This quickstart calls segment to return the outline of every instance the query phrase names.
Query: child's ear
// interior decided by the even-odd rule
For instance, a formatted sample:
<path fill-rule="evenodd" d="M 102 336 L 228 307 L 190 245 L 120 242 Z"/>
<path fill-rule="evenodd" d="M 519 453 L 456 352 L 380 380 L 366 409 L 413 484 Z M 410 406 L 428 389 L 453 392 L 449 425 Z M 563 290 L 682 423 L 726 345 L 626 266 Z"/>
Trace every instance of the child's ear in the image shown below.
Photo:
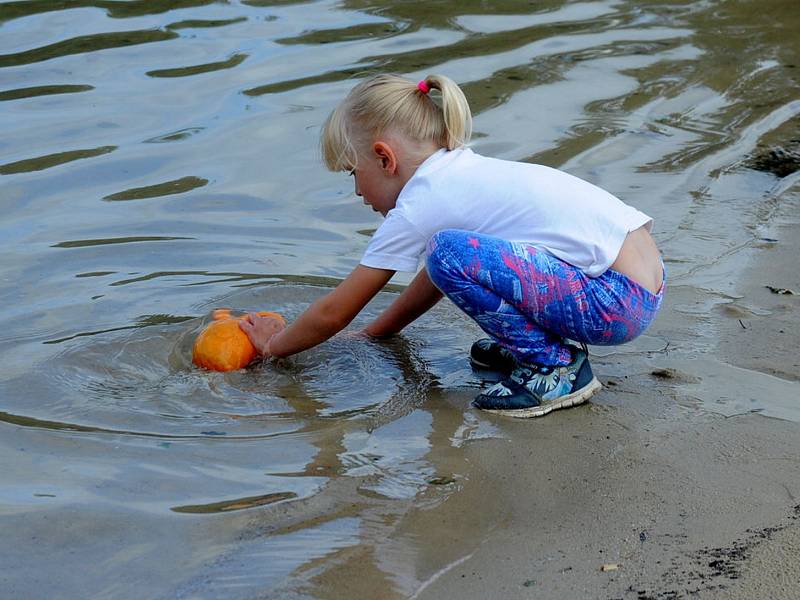
<path fill-rule="evenodd" d="M 379 162 L 381 170 L 382 170 L 388 174 L 392 174 L 396 173 L 398 165 L 397 162 L 397 157 L 390 145 L 382 141 L 376 141 L 373 146 L 373 150 Z"/>

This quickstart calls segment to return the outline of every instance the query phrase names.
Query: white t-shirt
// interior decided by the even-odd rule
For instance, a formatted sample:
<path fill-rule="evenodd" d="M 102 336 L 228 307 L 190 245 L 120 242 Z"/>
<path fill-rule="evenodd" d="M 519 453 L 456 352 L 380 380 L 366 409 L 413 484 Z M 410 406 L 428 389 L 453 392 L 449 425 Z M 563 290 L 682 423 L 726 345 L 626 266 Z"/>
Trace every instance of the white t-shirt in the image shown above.
<path fill-rule="evenodd" d="M 652 219 L 599 187 L 561 171 L 545 166 L 484 157 L 465 147 L 450 151 L 440 149 L 423 162 L 401 191 L 395 207 L 388 212 L 384 221 L 374 234 L 361 261 L 364 266 L 399 271 L 414 272 L 430 238 L 442 229 L 459 229 L 495 236 L 509 241 L 529 243 L 577 267 L 589 277 L 600 276 L 614 262 L 627 234 L 643 225 L 652 226 Z"/>

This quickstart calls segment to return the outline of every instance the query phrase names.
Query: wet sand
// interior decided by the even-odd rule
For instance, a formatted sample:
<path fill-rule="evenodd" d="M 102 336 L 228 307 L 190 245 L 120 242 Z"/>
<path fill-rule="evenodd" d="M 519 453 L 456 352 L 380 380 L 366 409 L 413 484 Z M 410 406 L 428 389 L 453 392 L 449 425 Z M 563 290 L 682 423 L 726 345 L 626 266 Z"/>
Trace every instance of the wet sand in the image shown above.
<path fill-rule="evenodd" d="M 774 293 L 767 286 L 798 291 L 800 280 L 795 264 L 800 252 L 800 196 L 785 193 L 769 228 L 756 230 L 752 243 L 724 260 L 747 262 L 733 288 L 736 292 L 709 313 L 690 318 L 680 308 L 702 300 L 699 290 L 677 285 L 670 291 L 661 316 L 638 348 L 621 347 L 619 353 L 594 357 L 593 364 L 605 387 L 589 404 L 530 421 L 477 415 L 496 427 L 501 437 L 473 441 L 464 447 L 463 462 L 439 462 L 439 473 L 453 468 L 458 492 L 439 499 L 434 491 L 422 495 L 377 550 L 370 548 L 340 556 L 339 565 L 313 578 L 320 597 L 451 599 L 478 598 L 707 599 L 796 598 L 800 587 L 797 552 L 800 541 L 800 433 L 796 410 L 800 395 L 800 368 L 796 345 L 800 335 L 800 296 Z M 470 392 L 430 398 L 427 406 L 442 412 L 469 410 Z M 385 576 L 364 569 L 365 557 L 396 574 L 391 592 Z M 708 345 L 695 344 L 699 332 L 706 332 Z M 752 380 L 761 386 L 754 397 Z"/>
<path fill-rule="evenodd" d="M 800 253 L 799 200 L 786 194 L 773 227 L 759 236 L 777 242 L 755 243 L 742 277 L 734 286 L 740 296 L 707 316 L 720 343 L 691 357 L 693 374 L 673 366 L 684 342 L 698 330 L 676 307 L 692 300 L 690 290 L 670 288 L 662 315 L 649 333 L 670 342 L 665 350 L 594 359 L 595 369 L 606 387 L 588 405 L 555 413 L 536 422 L 496 420 L 509 439 L 483 441 L 468 448 L 468 459 L 476 466 L 462 491 L 431 511 L 416 511 L 407 523 L 407 534 L 426 538 L 437 553 L 452 556 L 450 567 L 431 573 L 415 598 L 796 598 L 800 590 L 797 552 L 800 534 L 800 427 L 794 422 L 761 415 L 800 402 L 800 368 L 796 342 L 800 339 L 800 296 L 773 294 L 766 286 L 800 290 L 796 261 Z M 721 391 L 703 375 L 719 368 L 719 363 L 735 368 L 731 386 Z M 756 399 L 748 397 L 750 377 L 767 385 Z M 483 532 L 479 544 L 465 542 L 477 525 Z M 741 398 L 723 397 L 729 389 L 741 389 Z M 730 405 L 754 407 L 733 412 Z M 713 405 L 715 393 L 718 397 L 720 415 Z M 727 260 L 742 261 L 738 253 Z"/>

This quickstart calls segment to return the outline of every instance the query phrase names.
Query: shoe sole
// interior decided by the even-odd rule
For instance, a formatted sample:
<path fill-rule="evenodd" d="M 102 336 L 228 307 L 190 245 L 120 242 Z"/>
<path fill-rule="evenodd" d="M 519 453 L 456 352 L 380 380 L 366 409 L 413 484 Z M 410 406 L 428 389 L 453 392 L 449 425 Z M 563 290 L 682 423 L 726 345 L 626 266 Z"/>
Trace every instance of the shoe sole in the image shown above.
<path fill-rule="evenodd" d="M 508 410 L 510 409 L 480 409 L 487 412 L 517 418 L 532 418 L 544 416 L 555 410 L 578 405 L 583 403 L 603 387 L 595 376 L 589 383 L 579 390 L 570 394 L 560 397 L 554 401 L 546 402 L 536 407 Z"/>

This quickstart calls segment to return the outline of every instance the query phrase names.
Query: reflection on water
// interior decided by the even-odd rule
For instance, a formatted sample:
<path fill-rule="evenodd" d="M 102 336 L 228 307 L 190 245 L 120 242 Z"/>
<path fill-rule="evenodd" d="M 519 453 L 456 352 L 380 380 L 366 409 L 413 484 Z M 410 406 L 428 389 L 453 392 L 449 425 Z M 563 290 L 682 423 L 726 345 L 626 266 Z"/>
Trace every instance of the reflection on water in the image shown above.
<path fill-rule="evenodd" d="M 45 156 L 17 161 L 0 166 L 0 174 L 5 175 L 35 171 L 46 169 L 76 160 L 99 156 L 116 150 L 116 146 L 106 146 L 99 148 L 61 152 Z"/>
<path fill-rule="evenodd" d="M 16 53 L 0 55 L 0 67 L 7 67 L 18 66 L 52 59 L 72 54 L 82 54 L 86 52 L 168 40 L 177 37 L 175 33 L 167 31 L 125 31 L 127 32 L 104 33 L 77 37 L 51 44 L 31 50 Z"/>
<path fill-rule="evenodd" d="M 192 176 L 188 176 L 179 179 L 148 186 L 137 188 L 127 190 L 106 196 L 103 200 L 117 201 L 145 199 L 174 194 L 184 193 L 208 184 L 208 180 Z"/>
<path fill-rule="evenodd" d="M 371 72 L 446 73 L 462 84 L 476 114 L 475 149 L 482 153 L 555 165 L 600 184 L 654 217 L 674 285 L 699 287 L 713 299 L 729 294 L 734 275 L 718 259 L 744 250 L 796 182 L 800 83 L 797 11 L 793 0 L 759 3 L 615 2 L 362 2 L 89 0 L 68 2 L 0 2 L 0 253 L 0 421 L 4 475 L 0 515 L 15 555 L 3 557 L 11 593 L 36 580 L 36 595 L 51 596 L 54 590 L 36 574 L 44 540 L 54 575 L 68 595 L 246 598 L 272 594 L 342 597 L 347 585 L 331 576 L 341 565 L 355 566 L 386 597 L 407 597 L 444 564 L 418 566 L 413 542 L 393 533 L 409 510 L 442 502 L 470 479 L 461 451 L 476 439 L 502 435 L 502 429 L 467 407 L 478 383 L 463 358 L 478 330 L 445 304 L 413 326 L 403 338 L 377 343 L 346 335 L 292 359 L 228 374 L 200 372 L 189 363 L 191 341 L 214 306 L 278 310 L 292 318 L 354 267 L 379 219 L 353 198 L 349 179 L 322 171 L 316 148 L 320 125 L 357 78 Z M 376 298 L 356 325 L 379 313 L 393 294 Z M 76 580 L 88 561 L 106 560 L 106 568 Z M 78 533 L 51 527 L 68 520 Z"/>
<path fill-rule="evenodd" d="M 176 512 L 200 514 L 205 514 L 252 508 L 286 500 L 293 499 L 297 497 L 295 493 L 291 492 L 281 492 L 260 496 L 244 498 L 231 501 L 218 502 L 202 505 L 175 506 L 171 509 Z"/>
<path fill-rule="evenodd" d="M 187 67 L 183 67 L 172 69 L 165 69 L 150 71 L 146 74 L 152 77 L 185 77 L 218 70 L 233 68 L 239 65 L 247 58 L 247 54 L 235 54 L 226 60 Z"/>
<path fill-rule="evenodd" d="M 38 96 L 54 94 L 77 93 L 92 90 L 94 86 L 84 85 L 45 85 L 6 91 L 0 93 L 0 101 L 14 100 Z"/>

